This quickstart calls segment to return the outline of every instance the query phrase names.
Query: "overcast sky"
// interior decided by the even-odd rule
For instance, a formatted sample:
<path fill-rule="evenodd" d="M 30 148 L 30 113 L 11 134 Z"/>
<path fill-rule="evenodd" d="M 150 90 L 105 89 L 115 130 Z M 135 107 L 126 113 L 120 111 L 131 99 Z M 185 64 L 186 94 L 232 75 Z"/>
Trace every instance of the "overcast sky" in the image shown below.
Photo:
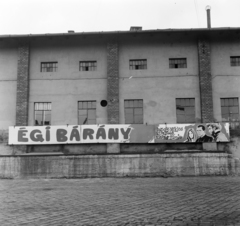
<path fill-rule="evenodd" d="M 31 34 L 54 33 L 65 33 L 69 30 L 73 30 L 77 32 L 102 31 L 119 31 L 129 30 L 131 26 L 142 26 L 143 30 L 155 29 L 178 28 L 204 28 L 207 26 L 205 6 L 211 5 L 211 21 L 212 27 L 240 27 L 240 0 L 0 0 L 0 34 Z"/>

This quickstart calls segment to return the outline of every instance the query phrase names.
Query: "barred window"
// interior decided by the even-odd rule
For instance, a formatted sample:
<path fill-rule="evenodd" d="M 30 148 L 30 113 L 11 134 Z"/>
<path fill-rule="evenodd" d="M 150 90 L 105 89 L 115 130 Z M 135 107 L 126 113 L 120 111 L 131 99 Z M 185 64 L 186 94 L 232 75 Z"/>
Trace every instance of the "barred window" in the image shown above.
<path fill-rule="evenodd" d="M 41 72 L 57 72 L 58 62 L 41 62 Z"/>
<path fill-rule="evenodd" d="M 185 58 L 170 58 L 169 61 L 169 68 L 187 68 L 187 59 Z"/>
<path fill-rule="evenodd" d="M 87 124 L 96 124 L 96 101 L 79 101 L 78 104 L 78 124 L 82 125 Z"/>
<path fill-rule="evenodd" d="M 147 60 L 145 59 L 141 59 L 143 60 L 130 60 L 129 63 L 129 68 L 130 70 L 134 70 L 147 69 Z"/>
<path fill-rule="evenodd" d="M 34 109 L 35 121 L 35 126 L 47 125 L 51 125 L 51 103 L 49 102 L 42 102 L 40 103 L 35 103 Z"/>
<path fill-rule="evenodd" d="M 232 56 L 231 58 L 230 56 L 231 66 L 240 66 L 240 56 Z"/>
<path fill-rule="evenodd" d="M 195 122 L 195 98 L 176 98 L 176 109 L 177 123 L 191 123 Z"/>
<path fill-rule="evenodd" d="M 80 61 L 79 68 L 80 71 L 96 71 L 97 67 L 97 61 Z"/>
<path fill-rule="evenodd" d="M 142 124 L 143 122 L 143 100 L 141 99 L 138 99 L 134 100 L 126 100 L 124 101 L 125 117 L 125 123 L 128 124 Z"/>
<path fill-rule="evenodd" d="M 225 122 L 229 122 L 230 124 L 230 128 L 232 129 L 239 128 L 239 102 L 238 98 L 221 98 L 221 109 L 222 121 Z"/>

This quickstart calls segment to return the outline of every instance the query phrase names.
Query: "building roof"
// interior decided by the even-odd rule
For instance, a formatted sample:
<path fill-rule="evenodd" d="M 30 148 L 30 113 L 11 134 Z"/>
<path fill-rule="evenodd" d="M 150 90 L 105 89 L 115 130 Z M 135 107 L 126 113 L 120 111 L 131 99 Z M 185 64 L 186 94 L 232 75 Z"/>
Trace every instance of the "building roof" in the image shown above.
<path fill-rule="evenodd" d="M 192 28 L 184 29 L 186 28 L 180 29 L 165 29 L 145 30 L 137 30 L 117 31 L 106 31 L 86 32 L 78 32 L 70 31 L 66 33 L 55 33 L 35 34 L 18 34 L 4 35 L 0 35 L 0 39 L 13 38 L 29 38 L 34 37 L 32 38 L 43 37 L 56 37 L 77 36 L 92 35 L 90 36 L 99 35 L 111 35 L 132 34 L 136 33 L 141 34 L 166 33 L 176 33 L 174 32 L 183 33 L 192 33 L 192 34 L 196 33 L 209 34 L 217 32 L 225 33 L 232 32 L 236 32 L 238 35 L 240 32 L 240 27 L 220 27 L 218 28 Z"/>

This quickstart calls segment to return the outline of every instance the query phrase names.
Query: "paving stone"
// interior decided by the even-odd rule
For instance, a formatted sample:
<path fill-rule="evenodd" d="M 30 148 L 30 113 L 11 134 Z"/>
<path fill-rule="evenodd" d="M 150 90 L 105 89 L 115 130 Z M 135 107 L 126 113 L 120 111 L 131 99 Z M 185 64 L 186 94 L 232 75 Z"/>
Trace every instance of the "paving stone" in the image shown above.
<path fill-rule="evenodd" d="M 173 226 L 195 225 L 214 226 L 228 225 L 240 226 L 240 177 L 194 177 L 172 178 L 167 179 L 154 177 L 156 178 L 118 178 L 67 180 L 0 180 L 0 225 L 43 225 L 54 226 L 58 225 L 109 226 L 132 226 L 160 225 Z"/>

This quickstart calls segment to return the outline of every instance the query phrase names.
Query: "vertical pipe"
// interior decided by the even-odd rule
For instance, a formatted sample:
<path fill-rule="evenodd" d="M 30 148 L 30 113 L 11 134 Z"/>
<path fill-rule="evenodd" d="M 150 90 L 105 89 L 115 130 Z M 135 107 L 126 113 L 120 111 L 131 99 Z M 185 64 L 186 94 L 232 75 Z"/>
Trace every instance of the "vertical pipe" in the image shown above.
<path fill-rule="evenodd" d="M 210 13 L 211 7 L 210 6 L 206 6 L 207 16 L 207 28 L 209 28 L 210 30 L 211 26 L 211 17 Z"/>

